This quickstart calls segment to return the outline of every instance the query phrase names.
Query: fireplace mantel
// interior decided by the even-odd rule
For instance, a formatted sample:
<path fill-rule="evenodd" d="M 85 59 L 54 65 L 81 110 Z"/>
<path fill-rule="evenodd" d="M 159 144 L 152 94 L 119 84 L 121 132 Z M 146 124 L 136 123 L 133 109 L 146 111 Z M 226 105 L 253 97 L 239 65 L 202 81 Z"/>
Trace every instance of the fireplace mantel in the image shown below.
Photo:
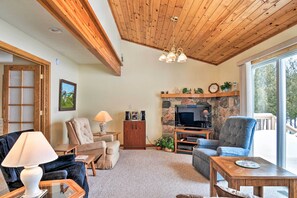
<path fill-rule="evenodd" d="M 161 98 L 209 98 L 226 97 L 239 96 L 239 91 L 231 91 L 229 92 L 222 92 L 211 94 L 212 93 L 202 94 L 161 94 Z"/>

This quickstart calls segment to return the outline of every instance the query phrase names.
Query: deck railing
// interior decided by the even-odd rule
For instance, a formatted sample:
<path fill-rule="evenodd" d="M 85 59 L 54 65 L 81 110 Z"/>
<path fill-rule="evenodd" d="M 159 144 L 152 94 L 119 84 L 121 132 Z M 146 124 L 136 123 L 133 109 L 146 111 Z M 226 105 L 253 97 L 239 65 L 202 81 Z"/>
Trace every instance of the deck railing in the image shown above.
<path fill-rule="evenodd" d="M 271 113 L 256 113 L 255 112 L 254 117 L 257 121 L 256 131 L 257 130 L 276 130 L 276 121 L 277 117 Z M 287 122 L 286 127 L 287 132 L 294 134 L 297 134 L 297 129 L 292 126 L 288 123 Z"/>
<path fill-rule="evenodd" d="M 276 128 L 276 116 L 271 113 L 254 113 L 254 117 L 257 121 L 256 131 L 257 130 L 275 130 Z"/>

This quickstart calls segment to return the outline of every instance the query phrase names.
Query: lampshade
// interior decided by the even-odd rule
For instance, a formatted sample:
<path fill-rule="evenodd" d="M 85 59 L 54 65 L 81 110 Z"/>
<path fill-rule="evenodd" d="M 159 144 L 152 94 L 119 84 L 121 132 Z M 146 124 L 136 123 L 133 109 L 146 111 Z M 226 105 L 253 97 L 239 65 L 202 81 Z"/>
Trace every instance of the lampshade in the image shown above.
<path fill-rule="evenodd" d="M 175 61 L 176 57 L 175 53 L 171 51 L 172 52 L 169 52 L 166 58 L 166 63 L 171 63 Z"/>
<path fill-rule="evenodd" d="M 58 158 L 57 154 L 55 152 L 51 146 L 42 133 L 42 132 L 37 131 L 39 132 L 28 132 L 22 133 L 8 154 L 5 158 L 2 163 L 2 166 L 9 167 L 15 167 L 32 166 L 41 164 L 49 162 L 54 160 Z"/>
<path fill-rule="evenodd" d="M 159 61 L 165 61 L 166 59 L 166 55 L 164 53 L 159 57 Z"/>
<path fill-rule="evenodd" d="M 112 119 L 108 112 L 104 111 L 100 111 L 95 117 L 94 120 L 100 122 L 105 123 L 111 121 Z"/>
<path fill-rule="evenodd" d="M 187 58 L 187 57 L 182 51 L 181 53 L 178 57 L 177 62 L 182 63 L 186 62 Z"/>

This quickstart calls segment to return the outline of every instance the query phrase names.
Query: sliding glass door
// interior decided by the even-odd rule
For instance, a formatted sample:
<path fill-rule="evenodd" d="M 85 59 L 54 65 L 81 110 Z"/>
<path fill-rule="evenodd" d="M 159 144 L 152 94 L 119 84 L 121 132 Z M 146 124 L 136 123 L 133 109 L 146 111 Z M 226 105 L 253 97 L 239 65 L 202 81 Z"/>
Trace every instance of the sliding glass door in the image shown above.
<path fill-rule="evenodd" d="M 285 147 L 286 153 L 285 159 L 286 169 L 297 174 L 297 153 L 296 155 L 297 147 L 297 54 L 292 54 L 281 59 L 281 64 L 286 70 L 286 109 L 287 113 L 286 118 L 286 143 Z"/>
<path fill-rule="evenodd" d="M 270 61 L 259 64 L 253 67 L 253 77 L 254 107 L 254 116 L 258 121 L 254 139 L 254 156 L 258 156 L 263 158 L 275 164 L 276 164 L 277 155 L 276 152 L 276 130 L 277 96 L 277 80 L 276 76 L 277 74 L 276 65 L 277 67 L 276 61 Z"/>
<path fill-rule="evenodd" d="M 297 73 L 297 53 L 293 54 L 288 54 L 269 61 L 263 62 L 253 66 L 252 70 L 254 115 L 258 122 L 254 142 L 254 156 L 259 156 L 269 161 L 287 169 L 292 172 L 297 173 L 297 169 L 296 165 L 297 161 L 297 157 L 296 153 L 297 149 Z"/>

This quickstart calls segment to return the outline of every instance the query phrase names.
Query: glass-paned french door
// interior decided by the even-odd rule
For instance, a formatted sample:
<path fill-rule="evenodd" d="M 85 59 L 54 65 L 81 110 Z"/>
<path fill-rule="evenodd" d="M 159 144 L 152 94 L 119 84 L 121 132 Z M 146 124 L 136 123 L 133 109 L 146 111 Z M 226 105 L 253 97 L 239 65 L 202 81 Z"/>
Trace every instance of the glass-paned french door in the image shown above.
<path fill-rule="evenodd" d="M 26 66 L 14 65 L 5 65 L 4 68 L 3 95 L 3 103 L 4 133 L 7 133 L 15 131 L 31 129 L 40 130 L 40 66 L 36 65 L 32 66 L 24 65 Z"/>
<path fill-rule="evenodd" d="M 254 140 L 254 156 L 260 156 L 288 170 L 297 174 L 297 157 L 296 153 L 297 149 L 297 53 L 290 53 L 276 58 L 272 60 L 253 65 L 252 71 L 253 79 L 254 116 L 258 122 Z"/>

